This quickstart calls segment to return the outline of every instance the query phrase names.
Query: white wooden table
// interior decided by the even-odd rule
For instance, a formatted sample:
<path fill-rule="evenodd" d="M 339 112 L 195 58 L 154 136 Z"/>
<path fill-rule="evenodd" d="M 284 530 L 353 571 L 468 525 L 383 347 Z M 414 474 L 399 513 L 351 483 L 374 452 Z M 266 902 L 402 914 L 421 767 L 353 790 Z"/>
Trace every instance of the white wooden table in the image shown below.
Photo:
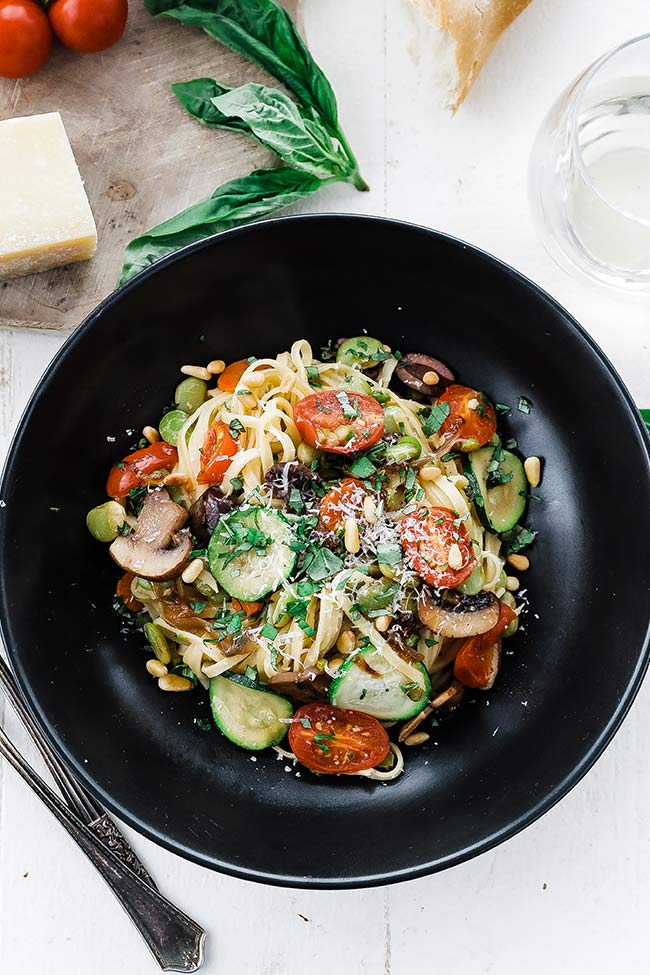
<path fill-rule="evenodd" d="M 134 843 L 164 890 L 209 930 L 206 975 L 329 975 L 337 970 L 349 975 L 413 975 L 436 972 L 548 975 L 605 975 L 628 968 L 646 971 L 650 942 L 650 769 L 648 765 L 650 682 L 646 685 L 614 742 L 584 781 L 542 820 L 500 848 L 443 874 L 390 888 L 356 892 L 302 892 L 261 887 L 217 875 L 173 856 L 134 834 Z M 615 363 L 640 405 L 650 405 L 650 297 L 627 297 L 566 276 L 548 259 L 531 227 L 526 198 L 526 164 L 533 134 L 555 95 L 580 69 L 613 44 L 648 29 L 647 0 L 630 0 L 614 5 L 586 0 L 535 0 L 498 47 L 465 106 L 452 120 L 433 102 L 431 62 L 410 12 L 397 0 L 305 0 L 310 44 L 335 85 L 346 130 L 373 191 L 361 197 L 346 187 L 331 187 L 304 208 L 385 214 L 436 227 L 469 240 L 513 264 L 554 294 L 586 327 Z M 109 893 L 64 834 L 9 769 L 0 767 L 0 972 L 57 975 L 141 975 L 156 968 Z M 0 446 L 4 449 L 26 400 L 63 337 L 15 332 L 0 334 Z M 10 713 L 5 725 L 22 745 L 25 740 Z"/>

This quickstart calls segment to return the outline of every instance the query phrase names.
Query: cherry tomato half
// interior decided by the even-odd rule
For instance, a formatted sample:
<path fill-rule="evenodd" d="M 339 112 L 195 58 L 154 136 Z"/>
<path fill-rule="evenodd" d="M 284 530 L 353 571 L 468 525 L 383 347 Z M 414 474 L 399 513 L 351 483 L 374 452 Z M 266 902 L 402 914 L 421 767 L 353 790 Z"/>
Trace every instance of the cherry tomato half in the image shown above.
<path fill-rule="evenodd" d="M 448 449 L 452 444 L 464 451 L 475 450 L 487 443 L 496 431 L 496 414 L 493 406 L 483 394 L 473 389 L 452 383 L 439 398 L 438 403 L 448 403 L 450 411 L 439 432 L 444 439 L 448 434 L 454 437 L 444 444 Z"/>
<path fill-rule="evenodd" d="M 346 390 L 328 390 L 306 396 L 295 405 L 294 420 L 303 439 L 312 446 L 327 452 L 346 454 L 372 447 L 380 438 L 384 430 L 384 413 L 380 404 L 370 396 Z"/>
<path fill-rule="evenodd" d="M 248 360 L 238 360 L 228 365 L 225 369 L 219 376 L 217 381 L 217 385 L 220 390 L 227 392 L 234 392 L 243 374 L 249 366 Z"/>
<path fill-rule="evenodd" d="M 319 512 L 319 518 L 320 526 L 326 530 L 335 531 L 342 526 L 346 518 L 353 518 L 357 519 L 362 515 L 364 500 L 368 493 L 360 480 L 353 478 L 345 478 L 328 491 L 320 501 Z"/>
<path fill-rule="evenodd" d="M 116 595 L 121 599 L 124 606 L 132 612 L 138 612 L 144 608 L 143 604 L 134 597 L 131 589 L 131 585 L 135 577 L 132 573 L 127 572 L 119 578 L 116 588 Z"/>
<path fill-rule="evenodd" d="M 178 454 L 176 448 L 164 441 L 159 441 L 132 453 L 116 464 L 110 470 L 106 487 L 107 494 L 111 497 L 118 499 L 126 497 L 131 489 L 141 486 L 149 475 L 165 468 L 171 470 L 176 464 L 178 460 Z"/>
<path fill-rule="evenodd" d="M 400 537 L 406 560 L 410 567 L 429 584 L 441 588 L 454 588 L 468 578 L 477 562 L 466 527 L 449 508 L 434 507 L 429 509 L 423 508 L 404 516 L 400 522 Z M 456 568 L 449 565 L 450 556 L 454 562 L 460 560 L 460 565 Z M 450 551 L 455 544 L 458 550 L 450 555 Z"/>
<path fill-rule="evenodd" d="M 299 708 L 296 712 L 289 731 L 289 741 L 291 749 L 300 762 L 313 771 L 325 774 L 343 774 L 361 771 L 371 768 L 383 761 L 389 750 L 389 740 L 385 729 L 374 717 L 351 710 L 337 708 L 325 703 L 315 702 Z"/>
<path fill-rule="evenodd" d="M 66 47 L 82 53 L 92 53 L 107 49 L 116 43 L 124 32 L 128 14 L 128 0 L 56 0 L 50 5 L 48 13 L 52 28 L 59 39 Z"/>
<path fill-rule="evenodd" d="M 232 603 L 234 611 L 243 611 L 249 617 L 257 615 L 260 612 L 264 605 L 264 601 L 252 602 L 244 601 L 233 598 Z"/>
<path fill-rule="evenodd" d="M 239 442 L 232 437 L 228 424 L 222 421 L 216 421 L 209 427 L 204 443 L 201 458 L 201 469 L 197 479 L 200 484 L 217 485 L 221 483 L 224 475 L 230 464 L 233 457 L 239 449 Z"/>
<path fill-rule="evenodd" d="M 488 689 L 493 686 L 499 668 L 501 652 L 501 636 L 510 623 L 516 618 L 516 613 L 506 603 L 501 603 L 499 620 L 495 626 L 483 635 L 469 638 L 461 645 L 454 662 L 454 677 L 469 688 Z"/>
<path fill-rule="evenodd" d="M 0 0 L 0 76 L 6 78 L 22 78 L 34 74 L 46 63 L 51 51 L 53 38 L 49 21 L 42 8 L 33 0 Z"/>

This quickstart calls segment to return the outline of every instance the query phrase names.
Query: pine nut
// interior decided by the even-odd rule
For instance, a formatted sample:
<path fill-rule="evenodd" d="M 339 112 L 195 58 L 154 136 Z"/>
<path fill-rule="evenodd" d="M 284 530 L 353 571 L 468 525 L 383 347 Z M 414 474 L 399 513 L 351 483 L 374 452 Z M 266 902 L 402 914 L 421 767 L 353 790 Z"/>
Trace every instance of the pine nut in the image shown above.
<path fill-rule="evenodd" d="M 518 571 L 526 571 L 530 566 L 529 559 L 524 555 L 513 553 L 507 556 L 506 562 Z"/>
<path fill-rule="evenodd" d="M 428 464 L 420 468 L 419 472 L 419 476 L 422 481 L 428 482 L 437 480 L 442 474 L 441 470 L 433 464 Z"/>
<path fill-rule="evenodd" d="M 180 371 L 184 374 L 208 382 L 212 377 L 212 373 L 206 368 L 202 366 L 190 365 L 183 365 Z"/>
<path fill-rule="evenodd" d="M 540 484 L 541 478 L 541 463 L 539 457 L 531 456 L 524 461 L 524 467 L 527 479 L 531 487 L 535 488 Z"/>
<path fill-rule="evenodd" d="M 207 371 L 212 375 L 218 375 L 222 373 L 225 369 L 225 362 L 222 360 L 216 359 L 209 362 L 207 366 Z"/>
<path fill-rule="evenodd" d="M 351 630 L 345 630 L 340 633 L 336 643 L 336 647 L 339 652 L 344 655 L 348 655 L 355 649 L 356 641 L 354 634 Z"/>
<path fill-rule="evenodd" d="M 142 431 L 143 437 L 150 443 L 154 443 L 160 440 L 160 435 L 158 431 L 154 427 L 150 426 L 145 426 Z"/>
<path fill-rule="evenodd" d="M 423 383 L 427 385 L 434 386 L 438 384 L 440 380 L 439 375 L 433 370 L 425 372 L 422 378 Z"/>
<path fill-rule="evenodd" d="M 376 511 L 377 507 L 375 499 L 369 495 L 365 495 L 363 502 L 363 511 L 365 520 L 370 524 L 376 523 Z"/>
<path fill-rule="evenodd" d="M 333 672 L 337 671 L 343 663 L 344 661 L 342 657 L 335 657 L 330 660 L 327 665 L 329 670 Z"/>
<path fill-rule="evenodd" d="M 390 346 L 386 344 L 382 344 L 381 348 L 382 348 L 383 351 L 388 353 L 392 351 Z"/>
<path fill-rule="evenodd" d="M 188 679 L 179 675 L 173 674 L 167 674 L 160 677 L 158 681 L 159 688 L 164 691 L 175 692 L 186 691 L 193 688 L 193 683 Z"/>
<path fill-rule="evenodd" d="M 513 592 L 518 590 L 520 585 L 519 579 L 514 576 L 507 576 L 505 586 L 507 590 Z"/>
<path fill-rule="evenodd" d="M 351 554 L 357 554 L 360 548 L 360 542 L 358 526 L 356 520 L 353 518 L 347 518 L 345 522 L 344 541 L 346 550 Z"/>
<path fill-rule="evenodd" d="M 146 669 L 149 674 L 157 678 L 165 677 L 168 673 L 168 669 L 162 662 L 156 659 L 151 659 L 146 662 Z"/>
<path fill-rule="evenodd" d="M 377 630 L 382 633 L 388 630 L 392 622 L 392 617 L 389 615 L 383 615 L 378 617 L 374 620 L 374 624 Z"/>
<path fill-rule="evenodd" d="M 430 739 L 430 735 L 425 732 L 415 732 L 407 737 L 404 741 L 404 744 L 408 746 L 414 746 L 422 744 Z"/>
<path fill-rule="evenodd" d="M 449 550 L 447 562 L 450 568 L 456 570 L 461 568 L 463 564 L 463 557 L 458 544 L 454 543 Z"/>
<path fill-rule="evenodd" d="M 182 573 L 181 576 L 182 581 L 188 585 L 194 583 L 203 570 L 204 564 L 202 558 L 196 558 L 191 562 L 189 563 Z"/>

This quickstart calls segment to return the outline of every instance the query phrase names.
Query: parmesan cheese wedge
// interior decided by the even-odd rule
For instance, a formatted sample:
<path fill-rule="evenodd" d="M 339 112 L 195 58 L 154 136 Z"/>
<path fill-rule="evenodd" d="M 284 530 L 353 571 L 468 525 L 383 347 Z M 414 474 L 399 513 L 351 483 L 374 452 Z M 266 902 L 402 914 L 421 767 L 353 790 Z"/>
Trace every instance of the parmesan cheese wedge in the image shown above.
<path fill-rule="evenodd" d="M 95 222 L 60 114 L 50 113 L 0 121 L 0 279 L 20 276 L 91 258 L 95 253 L 97 241 Z"/>

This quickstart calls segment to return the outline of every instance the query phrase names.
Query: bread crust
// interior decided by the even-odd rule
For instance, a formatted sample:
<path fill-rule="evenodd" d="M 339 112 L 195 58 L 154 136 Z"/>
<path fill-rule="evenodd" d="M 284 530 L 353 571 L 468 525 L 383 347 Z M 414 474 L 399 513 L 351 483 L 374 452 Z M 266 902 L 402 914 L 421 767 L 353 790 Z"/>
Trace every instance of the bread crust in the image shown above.
<path fill-rule="evenodd" d="M 488 58 L 496 42 L 506 29 L 529 4 L 532 0 L 409 0 L 419 8 L 427 19 L 437 25 L 441 31 L 445 32 L 454 45 L 457 77 L 452 106 L 454 112 L 463 101 Z"/>

